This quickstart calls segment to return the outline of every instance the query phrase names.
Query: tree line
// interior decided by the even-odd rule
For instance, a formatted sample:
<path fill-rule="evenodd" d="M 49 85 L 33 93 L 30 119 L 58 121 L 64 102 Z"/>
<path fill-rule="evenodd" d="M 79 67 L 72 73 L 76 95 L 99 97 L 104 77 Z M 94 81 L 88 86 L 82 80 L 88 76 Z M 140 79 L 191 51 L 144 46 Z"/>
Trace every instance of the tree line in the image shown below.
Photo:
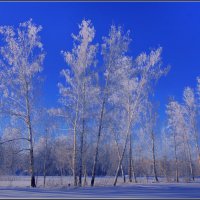
<path fill-rule="evenodd" d="M 130 31 L 124 31 L 121 26 L 111 25 L 107 36 L 103 36 L 99 44 L 94 42 L 96 32 L 91 20 L 82 20 L 78 34 L 72 34 L 73 48 L 69 51 L 60 51 L 64 59 L 65 67 L 60 71 L 61 79 L 58 85 L 58 106 L 49 108 L 45 104 L 45 95 L 42 91 L 42 87 L 45 81 L 42 75 L 46 53 L 44 49 L 40 34 L 42 27 L 37 25 L 31 20 L 21 23 L 18 27 L 10 26 L 0 26 L 1 39 L 0 48 L 0 94 L 1 136 L 0 147 L 1 161 L 1 174 L 19 174 L 26 171 L 31 175 L 31 186 L 36 187 L 35 175 L 44 175 L 44 187 L 47 175 L 73 175 L 73 186 L 94 185 L 96 176 L 101 175 L 114 175 L 113 186 L 117 184 L 118 179 L 121 175 L 124 182 L 137 182 L 137 176 L 153 176 L 158 183 L 160 176 L 165 176 L 169 182 L 174 177 L 178 183 L 180 177 L 194 178 L 199 175 L 200 159 L 198 122 L 199 118 L 200 78 L 197 79 L 197 88 L 185 87 L 183 94 L 183 102 L 178 102 L 171 96 L 166 107 L 166 119 L 162 128 L 158 127 L 159 121 L 158 111 L 159 105 L 154 98 L 155 86 L 161 77 L 166 76 L 170 69 L 169 65 L 165 67 L 162 62 L 162 48 L 153 49 L 149 53 L 143 52 L 135 58 L 130 54 L 130 44 L 132 40 L 130 36 Z"/>

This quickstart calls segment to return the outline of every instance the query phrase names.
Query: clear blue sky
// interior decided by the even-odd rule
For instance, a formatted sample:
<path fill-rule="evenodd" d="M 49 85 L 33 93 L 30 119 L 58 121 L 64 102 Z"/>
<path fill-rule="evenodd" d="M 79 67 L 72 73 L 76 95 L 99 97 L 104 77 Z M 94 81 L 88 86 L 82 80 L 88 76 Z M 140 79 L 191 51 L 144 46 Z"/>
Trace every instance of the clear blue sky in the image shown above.
<path fill-rule="evenodd" d="M 43 73 L 46 77 L 45 90 L 45 98 L 48 106 L 55 106 L 58 98 L 58 92 L 57 83 L 61 78 L 59 74 L 60 70 L 66 66 L 60 52 L 62 50 L 70 50 L 72 46 L 71 33 L 77 33 L 79 24 L 83 18 L 87 19 L 91 19 L 96 31 L 96 41 L 101 41 L 101 37 L 108 34 L 109 27 L 113 23 L 123 25 L 124 29 L 130 29 L 133 40 L 130 50 L 130 52 L 134 57 L 143 51 L 147 51 L 158 46 L 163 46 L 163 63 L 166 65 L 171 64 L 171 70 L 167 77 L 162 78 L 156 88 L 156 100 L 160 101 L 160 113 L 163 115 L 166 103 L 169 95 L 173 95 L 179 100 L 181 97 L 184 86 L 190 86 L 194 87 L 196 84 L 196 78 L 200 73 L 200 3 L 191 3 L 187 2 L 173 3 L 166 2 L 160 3 L 147 2 L 117 3 L 85 3 L 63 3 L 59 2 L 39 3 L 11 3 L 0 3 L 0 25 L 14 25 L 32 18 L 35 23 L 44 26 L 41 35 L 45 50 L 47 54 L 44 65 L 45 69 Z"/>

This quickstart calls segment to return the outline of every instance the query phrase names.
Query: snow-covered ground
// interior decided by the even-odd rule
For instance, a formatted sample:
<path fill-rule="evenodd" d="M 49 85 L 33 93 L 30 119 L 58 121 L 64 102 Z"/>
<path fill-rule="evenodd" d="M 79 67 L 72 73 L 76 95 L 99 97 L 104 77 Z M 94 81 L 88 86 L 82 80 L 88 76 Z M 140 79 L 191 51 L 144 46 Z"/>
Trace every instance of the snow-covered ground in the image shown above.
<path fill-rule="evenodd" d="M 0 198 L 200 198 L 200 182 L 192 183 L 166 183 L 162 182 L 160 183 L 155 183 L 149 182 L 149 184 L 141 183 L 124 184 L 120 184 L 116 187 L 109 185 L 105 185 L 104 187 L 100 186 L 91 187 L 75 188 L 71 186 L 69 187 L 65 185 L 57 187 L 51 187 L 43 188 L 40 186 L 37 188 L 30 188 L 28 185 L 30 179 L 29 177 L 19 177 L 17 178 L 21 178 L 21 182 L 18 180 L 12 180 L 12 185 L 8 186 L 2 186 L 7 184 L 3 181 L 1 176 Z M 96 182 L 108 179 L 106 180 L 112 179 L 108 177 L 106 178 L 98 178 Z M 57 179 L 54 177 L 48 177 L 50 181 L 50 179 L 55 180 Z M 42 181 L 42 177 L 40 177 L 40 181 Z M 25 187 L 25 183 L 28 183 Z M 18 183 L 15 187 L 14 185 Z M 25 178 L 27 178 L 26 182 Z"/>
<path fill-rule="evenodd" d="M 200 198 L 200 184 L 196 183 L 189 183 L 185 184 L 182 183 L 178 184 L 139 184 L 113 187 L 113 186 L 98 187 L 90 188 L 92 187 L 80 188 L 69 188 L 55 189 L 45 188 L 47 189 L 39 188 L 28 188 L 22 187 L 24 188 L 16 187 L 0 187 L 0 198 Z"/>

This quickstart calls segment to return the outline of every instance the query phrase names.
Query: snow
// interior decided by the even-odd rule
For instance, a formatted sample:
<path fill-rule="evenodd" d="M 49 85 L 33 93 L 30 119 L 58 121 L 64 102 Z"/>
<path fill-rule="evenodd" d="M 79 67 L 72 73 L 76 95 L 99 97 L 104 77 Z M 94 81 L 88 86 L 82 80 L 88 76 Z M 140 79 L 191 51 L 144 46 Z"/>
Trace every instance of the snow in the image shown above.
<path fill-rule="evenodd" d="M 129 186 L 119 186 L 99 187 L 73 188 L 51 189 L 50 188 L 46 189 L 40 188 L 20 188 L 16 187 L 12 188 L 6 187 L 0 187 L 0 198 L 200 198 L 200 184 L 190 183 L 188 184 L 154 184 L 144 185 L 140 184 Z"/>
<path fill-rule="evenodd" d="M 6 181 L 0 180 L 0 198 L 200 198 L 200 182 L 180 183 L 163 183 L 165 182 L 157 183 L 152 183 L 151 180 L 148 184 L 144 183 L 138 183 L 120 184 L 115 187 L 111 185 L 100 186 L 90 187 L 89 186 L 81 188 L 69 187 L 65 184 L 61 187 L 62 186 L 56 187 L 51 187 L 43 188 L 40 184 L 38 188 L 31 188 L 28 186 L 22 186 L 26 184 L 30 177 L 25 177 L 28 179 L 24 179 L 24 177 L 20 177 L 21 181 L 17 180 L 13 181 L 10 186 L 3 186 L 4 183 L 6 185 Z M 104 180 L 106 178 L 98 178 L 97 183 L 100 183 L 100 180 Z M 53 179 L 53 177 L 47 177 L 55 181 L 60 179 Z M 67 183 L 66 179 L 66 176 L 63 180 L 64 183 Z"/>

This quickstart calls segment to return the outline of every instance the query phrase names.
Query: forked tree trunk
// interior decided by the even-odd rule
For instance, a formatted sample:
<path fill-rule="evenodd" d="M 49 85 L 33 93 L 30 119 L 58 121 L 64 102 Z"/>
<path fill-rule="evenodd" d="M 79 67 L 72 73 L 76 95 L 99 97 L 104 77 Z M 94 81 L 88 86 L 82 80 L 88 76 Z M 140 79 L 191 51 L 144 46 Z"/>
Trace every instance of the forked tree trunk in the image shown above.
<path fill-rule="evenodd" d="M 120 159 L 118 165 L 115 177 L 114 182 L 114 184 L 112 185 L 116 186 L 117 181 L 119 174 L 120 167 L 122 163 L 126 149 L 126 147 L 127 145 L 130 132 L 130 121 L 129 124 L 126 136 L 124 148 Z"/>
<path fill-rule="evenodd" d="M 128 123 L 126 137 L 124 146 L 122 154 L 120 159 L 118 165 L 114 181 L 114 184 L 112 185 L 116 186 L 117 181 L 119 174 L 120 167 L 122 163 L 126 149 L 128 141 L 129 137 L 130 139 L 130 135 L 131 133 L 130 132 L 131 124 L 134 113 L 134 112 L 131 115 L 130 104 L 130 97 L 129 95 L 128 102 Z M 139 96 L 141 95 L 138 95 L 135 101 L 133 108 L 134 111 L 135 109 L 139 100 Z"/>
<path fill-rule="evenodd" d="M 128 139 L 130 139 L 130 132 L 132 117 L 134 113 L 133 112 L 131 116 L 130 110 L 131 112 L 130 105 L 130 97 L 129 95 L 128 102 L 128 124 L 127 129 L 125 142 L 122 154 L 118 164 L 117 170 L 115 175 L 114 184 L 112 185 L 116 186 L 117 182 L 117 181 L 119 174 L 120 167 L 122 163 L 126 149 L 127 143 L 128 143 Z M 137 105 L 137 102 L 139 98 L 137 98 L 135 102 L 134 107 Z"/>
<path fill-rule="evenodd" d="M 118 143 L 116 138 L 115 136 L 115 142 L 117 147 L 118 157 L 120 161 L 121 155 L 120 157 L 120 152 Z M 126 182 L 126 179 L 123 167 L 122 163 L 121 166 L 121 171 L 124 183 Z"/>

